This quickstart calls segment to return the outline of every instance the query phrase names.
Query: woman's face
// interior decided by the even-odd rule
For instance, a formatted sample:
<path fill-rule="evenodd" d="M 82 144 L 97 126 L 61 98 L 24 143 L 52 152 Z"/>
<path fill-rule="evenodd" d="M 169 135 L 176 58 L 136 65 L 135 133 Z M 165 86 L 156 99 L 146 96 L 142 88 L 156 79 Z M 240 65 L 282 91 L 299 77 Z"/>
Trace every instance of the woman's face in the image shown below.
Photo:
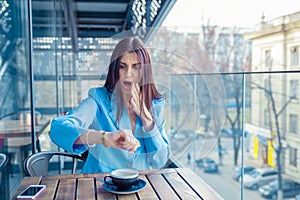
<path fill-rule="evenodd" d="M 131 94 L 131 90 L 133 86 L 133 83 L 140 83 L 141 81 L 141 72 L 142 74 L 141 64 L 136 54 L 134 53 L 126 53 L 121 56 L 120 60 L 119 77 L 120 75 L 119 79 L 122 93 L 125 94 Z"/>

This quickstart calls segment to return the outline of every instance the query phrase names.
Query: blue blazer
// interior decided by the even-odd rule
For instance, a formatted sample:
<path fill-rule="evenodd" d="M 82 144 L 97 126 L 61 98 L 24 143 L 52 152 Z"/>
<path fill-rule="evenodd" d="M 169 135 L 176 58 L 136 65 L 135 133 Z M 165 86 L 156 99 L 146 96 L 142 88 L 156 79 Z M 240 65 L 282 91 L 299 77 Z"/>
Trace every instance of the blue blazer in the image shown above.
<path fill-rule="evenodd" d="M 139 141 L 141 145 L 134 154 L 128 153 L 128 151 L 116 148 L 105 148 L 103 145 L 99 144 L 94 147 L 89 149 L 89 154 L 83 168 L 82 173 L 110 172 L 115 169 L 122 168 L 131 168 L 139 170 L 145 170 L 162 167 L 167 161 L 170 155 L 170 148 L 169 141 L 164 128 L 165 123 L 164 112 L 165 99 L 157 99 L 152 101 L 152 108 L 155 123 L 154 128 L 150 131 L 145 131 L 141 119 L 137 116 L 134 135 Z M 61 116 L 54 119 L 51 124 L 50 137 L 54 143 L 65 150 L 76 154 L 80 154 L 84 152 L 88 149 L 88 145 L 75 145 L 74 143 L 80 135 L 88 129 L 101 130 L 108 132 L 125 129 L 131 129 L 130 120 L 125 108 L 122 114 L 119 123 L 116 122 L 116 114 L 117 112 L 115 99 L 104 87 L 90 89 L 87 98 L 83 100 L 80 104 L 65 116 Z"/>

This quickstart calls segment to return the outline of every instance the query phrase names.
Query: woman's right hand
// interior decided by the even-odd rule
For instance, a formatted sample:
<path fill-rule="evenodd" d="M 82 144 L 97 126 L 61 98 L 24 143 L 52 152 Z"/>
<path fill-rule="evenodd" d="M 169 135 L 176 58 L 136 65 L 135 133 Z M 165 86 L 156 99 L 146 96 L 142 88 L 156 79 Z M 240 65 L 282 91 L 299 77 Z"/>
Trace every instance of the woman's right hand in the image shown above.
<path fill-rule="evenodd" d="M 105 138 L 108 145 L 115 148 L 120 148 L 126 150 L 127 150 L 131 153 L 135 153 L 134 152 L 140 145 L 139 141 L 135 138 L 131 130 L 127 129 L 123 129 L 125 130 L 120 130 L 113 132 L 106 132 Z"/>

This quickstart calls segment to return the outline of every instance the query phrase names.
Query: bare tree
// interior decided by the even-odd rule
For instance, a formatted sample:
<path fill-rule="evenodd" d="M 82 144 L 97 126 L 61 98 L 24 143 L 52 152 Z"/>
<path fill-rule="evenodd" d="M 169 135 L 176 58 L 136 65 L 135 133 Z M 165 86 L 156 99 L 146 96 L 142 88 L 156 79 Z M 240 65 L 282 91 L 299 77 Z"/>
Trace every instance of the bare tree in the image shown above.
<path fill-rule="evenodd" d="M 248 71 L 251 64 L 250 59 L 251 58 L 250 53 L 246 50 L 248 47 L 248 43 L 241 38 L 242 36 L 239 29 L 235 27 L 231 28 L 223 28 L 207 25 L 209 26 L 202 26 L 203 34 L 203 45 L 214 61 L 218 69 L 222 74 L 222 77 L 226 92 L 228 102 L 234 105 L 235 112 L 232 112 L 232 109 L 226 106 L 226 117 L 227 121 L 230 125 L 230 129 L 232 130 L 233 134 L 234 162 L 236 166 L 238 162 L 238 158 L 240 147 L 241 126 L 242 96 L 242 78 L 242 74 L 238 74 L 241 72 Z M 219 150 L 221 147 L 221 138 L 218 142 Z M 236 52 L 240 52 L 237 57 Z M 239 37 L 240 41 L 238 43 L 237 40 Z M 240 60 L 236 59 L 240 56 Z M 222 56 L 218 57 L 220 55 L 220 51 Z"/>
<path fill-rule="evenodd" d="M 228 86 L 227 89 L 229 87 L 233 95 L 232 96 L 235 107 L 234 106 L 235 111 L 235 115 L 232 115 L 227 106 L 226 109 L 226 118 L 229 124 L 233 134 L 233 139 L 234 159 L 234 164 L 237 165 L 238 163 L 238 159 L 240 147 L 241 142 L 240 141 L 241 132 L 240 134 L 241 127 L 241 123 L 242 103 L 242 88 L 241 79 L 240 75 L 234 74 L 236 75 L 228 75 L 228 77 L 224 77 L 227 79 Z"/>

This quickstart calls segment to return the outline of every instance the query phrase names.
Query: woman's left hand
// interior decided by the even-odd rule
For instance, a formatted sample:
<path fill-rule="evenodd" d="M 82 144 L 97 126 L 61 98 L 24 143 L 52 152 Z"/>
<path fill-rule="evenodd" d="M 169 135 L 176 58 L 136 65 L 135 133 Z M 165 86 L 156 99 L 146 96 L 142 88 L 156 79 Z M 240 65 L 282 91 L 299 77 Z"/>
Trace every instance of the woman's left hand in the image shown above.
<path fill-rule="evenodd" d="M 142 103 L 145 110 L 144 101 L 142 100 L 142 96 L 140 94 L 140 88 L 138 84 L 136 83 L 134 83 L 131 91 L 131 96 L 132 94 L 130 101 L 131 109 L 137 116 L 141 117 L 141 105 Z"/>
<path fill-rule="evenodd" d="M 150 113 L 148 109 L 145 104 L 145 102 L 140 93 L 140 88 L 138 83 L 135 83 L 132 88 L 131 93 L 132 96 L 130 100 L 131 109 L 136 115 L 140 117 L 142 121 L 144 126 L 148 128 L 145 129 L 152 129 L 153 123 L 152 115 Z"/>

